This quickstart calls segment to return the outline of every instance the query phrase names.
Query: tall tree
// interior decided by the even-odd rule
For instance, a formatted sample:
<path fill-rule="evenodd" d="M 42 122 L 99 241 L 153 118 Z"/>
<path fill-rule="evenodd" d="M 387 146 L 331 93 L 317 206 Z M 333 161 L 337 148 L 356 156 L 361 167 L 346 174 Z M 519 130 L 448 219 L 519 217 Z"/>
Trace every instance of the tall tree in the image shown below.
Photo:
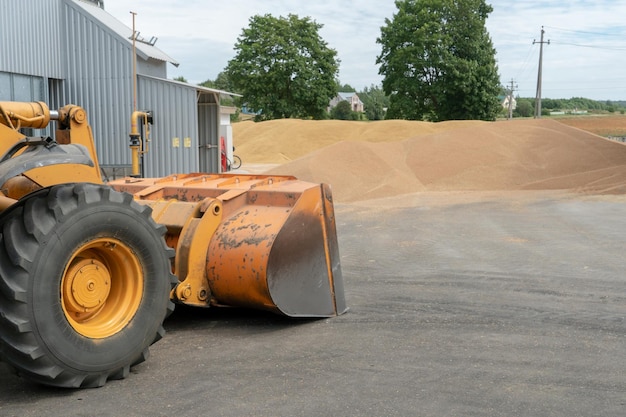
<path fill-rule="evenodd" d="M 338 81 L 338 91 L 341 92 L 356 92 L 356 89 L 351 86 L 352 85 L 347 84 L 341 85 Z"/>
<path fill-rule="evenodd" d="M 324 118 L 330 100 L 336 95 L 339 64 L 336 51 L 330 48 L 317 32 L 323 26 L 307 17 L 303 18 L 290 14 L 287 18 L 268 15 L 250 17 L 249 26 L 243 30 L 235 46 L 236 55 L 228 64 L 226 71 L 235 91 L 244 95 L 243 99 L 247 106 L 255 111 L 259 111 L 261 119 L 300 117 Z"/>
<path fill-rule="evenodd" d="M 458 119 L 494 120 L 499 111 L 498 95 L 500 84 L 495 57 L 495 50 L 485 25 L 486 18 L 494 9 L 483 0 L 396 0 L 397 13 L 393 15 L 392 20 L 386 19 L 377 42 L 382 45 L 382 52 L 377 58 L 380 73 L 383 77 L 383 89 L 390 97 L 390 105 L 386 117 L 436 121 Z"/>
<path fill-rule="evenodd" d="M 369 88 L 365 86 L 364 90 L 358 93 L 359 97 L 363 103 L 365 115 L 368 120 L 381 120 L 385 118 L 385 113 L 389 105 L 389 97 L 384 92 L 380 86 L 371 85 Z"/>
<path fill-rule="evenodd" d="M 227 73 L 225 71 L 221 71 L 217 76 L 215 80 L 209 79 L 199 84 L 201 86 L 225 91 L 232 92 L 233 88 L 230 80 Z"/>
<path fill-rule="evenodd" d="M 199 84 L 200 86 L 224 91 L 232 94 L 233 90 L 232 84 L 229 79 L 228 75 L 225 71 L 221 71 L 217 76 L 215 80 L 208 79 L 205 81 Z M 241 105 L 240 101 L 238 96 L 234 96 L 222 94 L 220 94 L 220 104 L 223 106 L 227 106 L 240 107 Z M 239 114 L 238 110 L 235 113 L 231 114 L 231 120 L 234 121 L 238 120 Z"/>

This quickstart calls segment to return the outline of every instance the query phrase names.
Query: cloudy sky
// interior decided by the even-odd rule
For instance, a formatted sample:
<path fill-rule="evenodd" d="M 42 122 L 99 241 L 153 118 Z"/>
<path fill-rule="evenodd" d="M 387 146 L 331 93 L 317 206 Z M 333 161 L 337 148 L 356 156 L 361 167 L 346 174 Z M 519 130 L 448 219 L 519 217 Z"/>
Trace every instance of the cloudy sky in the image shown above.
<path fill-rule="evenodd" d="M 339 78 L 342 84 L 349 84 L 358 90 L 382 83 L 375 60 L 381 49 L 376 42 L 386 18 L 391 19 L 396 11 L 394 0 L 266 0 L 262 1 L 240 0 L 215 1 L 201 0 L 172 1 L 168 0 L 104 0 L 105 10 L 129 27 L 133 25 L 130 11 L 137 12 L 136 25 L 143 37 L 158 37 L 157 46 L 181 64 L 178 68 L 169 66 L 168 77 L 184 76 L 191 84 L 214 79 L 234 56 L 234 45 L 243 28 L 247 27 L 251 16 L 269 14 L 278 17 L 291 13 L 303 17 L 308 16 L 323 26 L 319 34 L 336 51 L 341 62 Z M 494 10 L 487 20 L 487 27 L 495 47 L 501 82 L 509 86 L 513 79 L 516 93 L 523 97 L 534 97 L 536 93 L 540 44 L 534 42 L 539 41 L 542 25 L 545 32 L 543 59 L 542 98 L 585 97 L 600 100 L 626 100 L 626 0 L 487 0 Z"/>

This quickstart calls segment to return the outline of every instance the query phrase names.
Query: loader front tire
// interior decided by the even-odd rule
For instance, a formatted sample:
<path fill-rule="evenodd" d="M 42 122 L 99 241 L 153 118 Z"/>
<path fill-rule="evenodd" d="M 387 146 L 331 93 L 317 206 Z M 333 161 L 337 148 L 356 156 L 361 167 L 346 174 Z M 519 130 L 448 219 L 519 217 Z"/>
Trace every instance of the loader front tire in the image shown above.
<path fill-rule="evenodd" d="M 171 271 L 172 250 L 167 247 L 163 238 L 165 228 L 152 221 L 150 208 L 135 203 L 131 195 L 118 192 L 105 185 L 78 183 L 58 185 L 30 194 L 0 215 L 0 359 L 12 365 L 20 375 L 36 382 L 59 387 L 96 387 L 104 385 L 107 380 L 125 378 L 132 366 L 146 359 L 149 346 L 163 336 L 163 320 L 174 309 L 168 295 L 176 280 Z"/>

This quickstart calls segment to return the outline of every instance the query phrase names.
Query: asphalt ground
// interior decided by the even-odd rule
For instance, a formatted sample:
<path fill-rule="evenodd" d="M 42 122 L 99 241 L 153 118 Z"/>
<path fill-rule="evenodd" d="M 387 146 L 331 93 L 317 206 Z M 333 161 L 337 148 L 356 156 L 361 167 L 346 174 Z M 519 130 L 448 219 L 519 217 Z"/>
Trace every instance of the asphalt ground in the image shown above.
<path fill-rule="evenodd" d="M 150 360 L 134 368 L 127 379 L 109 382 L 101 389 L 61 390 L 34 385 L 10 373 L 6 365 L 0 363 L 0 416 L 413 416 L 626 416 L 626 196 L 587 197 L 541 193 L 480 194 L 464 193 L 449 195 L 432 193 L 391 200 L 336 206 L 342 267 L 349 312 L 337 318 L 318 320 L 292 320 L 254 311 L 180 308 L 166 322 L 167 337 L 152 347 Z"/>

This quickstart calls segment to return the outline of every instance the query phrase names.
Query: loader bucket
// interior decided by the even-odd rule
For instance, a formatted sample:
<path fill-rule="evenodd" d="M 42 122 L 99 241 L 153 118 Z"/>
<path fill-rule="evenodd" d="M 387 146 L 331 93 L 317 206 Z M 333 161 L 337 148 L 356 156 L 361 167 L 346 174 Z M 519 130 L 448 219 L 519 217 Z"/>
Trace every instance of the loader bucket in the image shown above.
<path fill-rule="evenodd" d="M 209 227 L 196 226 L 193 233 L 213 233 L 200 239 L 185 237 L 193 227 L 172 225 L 162 219 L 177 216 L 163 215 L 155 202 L 153 217 L 168 226 L 169 242 L 177 247 L 176 262 L 186 262 L 193 241 L 207 248 L 192 248 L 205 257 L 201 261 L 207 266 L 198 274 L 207 285 L 195 285 L 199 278 L 178 276 L 181 283 L 175 301 L 198 305 L 198 301 L 191 301 L 193 294 L 208 290 L 206 297 L 208 305 L 231 306 L 268 310 L 293 317 L 328 317 L 341 314 L 347 311 L 343 287 L 331 191 L 327 185 L 306 183 L 291 177 L 278 177 L 239 175 L 209 175 L 191 174 L 158 180 L 150 179 L 116 181 L 111 184 L 115 188 L 132 193 L 139 202 L 160 201 L 203 202 L 203 207 L 219 205 L 212 213 L 220 221 Z M 176 267 L 188 275 L 193 268 Z M 195 215 L 200 219 L 208 215 L 202 210 Z M 173 208 L 182 214 L 192 211 Z"/>
<path fill-rule="evenodd" d="M 342 313 L 345 309 L 337 241 L 332 218 L 332 209 L 329 191 L 321 186 L 303 191 L 296 200 L 294 195 L 276 195 L 272 205 L 250 204 L 243 206 L 221 223 L 210 244 L 208 255 L 207 273 L 214 298 L 227 304 L 276 310 L 288 316 L 330 316 Z M 290 208 L 290 199 L 295 204 Z"/>

